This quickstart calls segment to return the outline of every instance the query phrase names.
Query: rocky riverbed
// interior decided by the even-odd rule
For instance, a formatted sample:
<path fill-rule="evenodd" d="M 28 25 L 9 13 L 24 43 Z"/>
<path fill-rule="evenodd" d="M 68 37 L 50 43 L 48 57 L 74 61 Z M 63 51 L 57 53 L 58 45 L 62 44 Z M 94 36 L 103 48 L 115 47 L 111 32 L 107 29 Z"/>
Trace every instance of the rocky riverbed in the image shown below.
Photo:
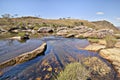
<path fill-rule="evenodd" d="M 60 71 L 64 69 L 66 65 L 72 62 L 82 62 L 85 66 L 91 70 L 91 79 L 94 80 L 101 80 L 99 79 L 106 80 L 116 80 L 116 73 L 112 66 L 109 62 L 102 58 L 95 52 L 84 50 L 82 49 L 84 48 L 90 44 L 88 41 L 89 40 L 83 39 L 67 38 L 51 36 L 52 37 L 46 37 L 29 40 L 23 43 L 20 43 L 14 39 L 11 45 L 7 45 L 7 43 L 3 41 L 2 43 L 1 41 L 1 48 L 2 52 L 0 52 L 1 56 L 4 54 L 7 54 L 8 57 L 12 55 L 10 54 L 16 54 L 16 52 L 19 52 L 19 54 L 15 56 L 17 56 L 24 52 L 24 51 L 27 52 L 29 51 L 25 51 L 26 49 L 31 50 L 33 50 L 40 46 L 42 42 L 45 42 L 47 44 L 47 48 L 44 54 L 45 55 L 42 55 L 32 59 L 32 60 L 24 62 L 24 63 L 13 65 L 15 66 L 10 66 L 6 68 L 2 68 L 0 71 L 0 79 L 3 80 L 7 79 L 8 80 L 23 80 L 25 79 L 30 80 L 28 79 L 48 80 L 52 78 L 53 78 L 60 73 Z M 6 49 L 7 50 L 9 50 L 9 53 L 6 53 Z M 5 40 L 8 41 L 10 40 Z M 22 48 L 19 48 L 20 47 Z"/>

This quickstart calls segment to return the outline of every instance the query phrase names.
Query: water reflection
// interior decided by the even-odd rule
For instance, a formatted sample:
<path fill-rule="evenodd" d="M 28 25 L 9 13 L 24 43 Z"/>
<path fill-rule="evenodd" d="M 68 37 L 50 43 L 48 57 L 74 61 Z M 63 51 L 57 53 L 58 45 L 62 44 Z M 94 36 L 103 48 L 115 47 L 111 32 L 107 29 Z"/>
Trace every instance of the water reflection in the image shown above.
<path fill-rule="evenodd" d="M 13 80 L 33 80 L 38 79 L 45 80 L 49 80 L 54 76 L 58 74 L 65 66 L 66 65 L 69 63 L 77 61 L 81 61 L 84 58 L 88 56 L 97 56 L 97 54 L 95 54 L 95 53 L 83 50 L 80 50 L 78 49 L 84 47 L 90 43 L 86 40 L 74 39 L 70 39 L 58 37 L 54 37 L 53 36 L 49 37 L 45 37 L 39 40 L 45 41 L 47 44 L 47 49 L 45 53 L 45 55 L 40 56 L 34 59 L 24 63 L 14 66 L 10 67 L 12 68 L 1 70 L 5 73 L 1 76 L 0 75 L 0 80 L 6 80 L 4 79 Z M 36 40 L 32 40 L 31 42 L 30 40 L 30 44 L 32 41 L 36 43 Z M 32 44 L 32 46 L 36 45 L 38 44 Z M 24 47 L 25 49 L 27 48 L 25 47 Z"/>
<path fill-rule="evenodd" d="M 40 46 L 43 42 L 42 40 L 36 39 L 29 39 L 31 40 L 27 40 L 23 42 L 22 40 L 22 44 L 20 41 L 16 40 L 0 40 L 0 63 L 7 60 L 17 56 L 23 53 L 31 51 L 35 49 Z"/>

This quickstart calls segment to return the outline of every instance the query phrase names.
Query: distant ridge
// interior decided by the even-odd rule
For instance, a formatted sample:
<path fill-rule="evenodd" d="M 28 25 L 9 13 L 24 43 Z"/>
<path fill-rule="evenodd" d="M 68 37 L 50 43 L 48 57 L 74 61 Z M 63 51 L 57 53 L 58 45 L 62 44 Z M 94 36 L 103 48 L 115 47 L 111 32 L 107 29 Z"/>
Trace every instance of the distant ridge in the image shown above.
<path fill-rule="evenodd" d="M 111 22 L 104 20 L 102 21 L 95 21 L 91 23 L 94 23 L 96 25 L 96 29 L 112 29 L 116 32 L 119 32 L 118 28 L 114 26 Z"/>

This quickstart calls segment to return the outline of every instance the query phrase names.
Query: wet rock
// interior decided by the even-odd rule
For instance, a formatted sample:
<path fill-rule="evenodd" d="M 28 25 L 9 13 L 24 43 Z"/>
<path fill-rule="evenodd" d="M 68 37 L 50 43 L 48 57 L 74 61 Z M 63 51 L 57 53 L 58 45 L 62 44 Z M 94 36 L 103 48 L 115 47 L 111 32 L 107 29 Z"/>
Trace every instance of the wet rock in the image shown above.
<path fill-rule="evenodd" d="M 60 31 L 55 34 L 59 36 L 64 36 L 68 34 L 68 30 L 60 30 Z"/>
<path fill-rule="evenodd" d="M 104 58 L 111 62 L 114 66 L 114 67 L 117 71 L 120 77 L 120 48 L 110 48 L 108 49 L 104 49 L 100 50 L 99 54 Z"/>
<path fill-rule="evenodd" d="M 87 57 L 89 58 L 85 58 L 83 62 L 83 63 L 91 72 L 91 78 L 90 76 L 91 80 L 115 80 L 114 77 L 115 77 L 114 73 L 115 75 L 115 71 L 111 68 L 113 67 L 111 67 L 106 64 L 107 63 L 103 61 L 97 57 Z"/>
<path fill-rule="evenodd" d="M 107 46 L 104 45 L 96 44 L 90 44 L 92 45 L 88 45 L 85 49 L 85 50 L 96 51 L 100 51 L 98 50 L 103 49 Z"/>
<path fill-rule="evenodd" d="M 52 28 L 48 27 L 42 27 L 38 29 L 38 32 L 41 33 L 53 33 L 54 31 Z"/>
<path fill-rule="evenodd" d="M 34 50 L 33 51 L 24 53 L 16 57 L 6 61 L 2 63 L 0 63 L 0 68 L 5 68 L 5 67 L 17 64 L 25 62 L 34 58 L 39 55 L 44 53 L 46 49 L 47 44 L 45 43 L 44 42 L 41 46 Z"/>
<path fill-rule="evenodd" d="M 41 78 L 37 78 L 34 80 L 43 80 Z"/>

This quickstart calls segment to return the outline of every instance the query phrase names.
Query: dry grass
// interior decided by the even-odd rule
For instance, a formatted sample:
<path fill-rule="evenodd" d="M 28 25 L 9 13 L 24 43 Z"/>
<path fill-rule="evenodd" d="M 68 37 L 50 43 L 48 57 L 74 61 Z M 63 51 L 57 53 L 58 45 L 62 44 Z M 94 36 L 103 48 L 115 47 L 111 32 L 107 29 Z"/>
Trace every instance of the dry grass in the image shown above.
<path fill-rule="evenodd" d="M 115 37 L 111 35 L 107 35 L 105 38 L 106 42 L 106 48 L 113 48 L 115 45 L 116 41 L 117 41 Z"/>
<path fill-rule="evenodd" d="M 88 71 L 84 66 L 84 65 L 81 64 L 77 62 L 74 63 L 68 64 L 65 69 L 65 70 L 61 72 L 59 76 L 58 75 L 57 80 L 87 80 L 90 75 L 89 69 Z"/>

